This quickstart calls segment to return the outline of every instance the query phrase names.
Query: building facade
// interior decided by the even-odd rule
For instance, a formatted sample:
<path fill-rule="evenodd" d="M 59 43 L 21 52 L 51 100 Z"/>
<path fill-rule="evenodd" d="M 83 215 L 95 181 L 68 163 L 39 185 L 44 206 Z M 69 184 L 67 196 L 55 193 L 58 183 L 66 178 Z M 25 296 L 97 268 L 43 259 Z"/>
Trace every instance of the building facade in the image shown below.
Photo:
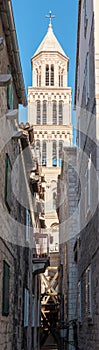
<path fill-rule="evenodd" d="M 5 349 L 31 349 L 32 345 L 32 287 L 33 289 L 32 280 L 32 259 L 33 253 L 31 247 L 33 247 L 33 227 L 34 223 L 33 218 L 33 208 L 31 204 L 29 191 L 28 178 L 26 170 L 25 161 L 23 154 L 24 142 L 24 137 L 23 133 L 19 131 L 18 122 L 18 104 L 27 105 L 27 101 L 24 84 L 19 52 L 15 25 L 14 21 L 12 5 L 11 1 L 2 1 L 0 3 L 0 141 L 0 225 L 0 348 Z M 24 184 L 25 200 L 23 204 L 22 182 Z M 26 137 L 26 145 L 29 146 L 28 135 Z M 31 235 L 29 232 L 29 226 L 31 226 Z"/>
<path fill-rule="evenodd" d="M 65 147 L 63 153 L 63 157 L 62 164 L 61 173 L 58 178 L 57 191 L 57 212 L 59 220 L 59 254 L 60 258 L 59 267 L 59 284 L 60 306 L 60 325 L 61 347 L 64 349 L 77 349 L 78 342 L 77 337 L 77 286 L 78 274 L 76 261 L 74 259 L 74 246 L 77 239 L 78 218 L 78 199 L 77 190 L 78 186 L 77 169 L 77 147 Z"/>
<path fill-rule="evenodd" d="M 99 258 L 99 241 L 98 198 L 98 183 L 99 161 L 99 106 L 99 40 L 98 42 L 99 30 L 98 16 L 99 10 L 99 4 L 97 0 L 79 1 L 78 12 L 78 26 L 77 45 L 76 68 L 75 99 L 77 124 L 77 135 L 78 157 L 78 168 L 79 180 L 78 184 L 79 202 L 79 221 L 80 245 L 77 250 L 78 260 L 78 323 L 79 349 L 99 349 L 99 344 L 98 334 L 99 332 L 99 291 L 98 287 L 99 275 L 99 266 L 98 262 Z"/>

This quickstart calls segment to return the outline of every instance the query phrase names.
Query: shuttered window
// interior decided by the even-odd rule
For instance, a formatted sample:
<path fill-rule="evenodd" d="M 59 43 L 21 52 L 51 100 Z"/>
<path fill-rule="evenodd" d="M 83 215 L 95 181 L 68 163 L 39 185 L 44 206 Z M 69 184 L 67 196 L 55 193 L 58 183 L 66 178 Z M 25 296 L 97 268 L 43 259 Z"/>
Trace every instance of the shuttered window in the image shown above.
<path fill-rule="evenodd" d="M 3 283 L 2 298 L 2 315 L 4 316 L 8 316 L 9 314 L 9 284 L 10 272 L 10 268 L 8 264 L 7 265 L 6 261 L 3 261 Z"/>

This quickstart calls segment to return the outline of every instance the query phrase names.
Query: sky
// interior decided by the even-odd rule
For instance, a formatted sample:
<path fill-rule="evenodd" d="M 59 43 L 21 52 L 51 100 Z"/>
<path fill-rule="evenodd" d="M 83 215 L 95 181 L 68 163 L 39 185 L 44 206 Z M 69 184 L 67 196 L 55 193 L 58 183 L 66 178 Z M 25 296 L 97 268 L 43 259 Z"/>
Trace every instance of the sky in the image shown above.
<path fill-rule="evenodd" d="M 72 96 L 74 102 L 74 96 L 75 74 L 76 52 L 77 30 L 78 1 L 79 0 L 36 0 L 38 1 L 30 0 L 12 0 L 13 9 L 17 35 L 21 61 L 25 85 L 27 91 L 28 86 L 31 86 L 31 58 L 45 35 L 48 29 L 49 19 L 45 18 L 45 15 L 48 15 L 50 10 L 55 17 L 52 22 L 53 30 L 57 38 L 66 54 L 70 60 L 69 64 L 68 85 L 72 87 Z M 26 113 L 22 113 L 24 114 L 24 119 L 26 119 Z M 74 113 L 73 116 L 74 119 Z"/>

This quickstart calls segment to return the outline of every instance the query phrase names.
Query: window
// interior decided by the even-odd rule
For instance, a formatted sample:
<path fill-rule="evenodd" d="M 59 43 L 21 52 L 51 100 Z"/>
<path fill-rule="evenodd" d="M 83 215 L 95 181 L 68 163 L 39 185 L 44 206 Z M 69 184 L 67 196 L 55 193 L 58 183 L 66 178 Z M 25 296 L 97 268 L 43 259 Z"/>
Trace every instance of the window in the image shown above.
<path fill-rule="evenodd" d="M 52 162 L 52 166 L 57 166 L 57 146 L 56 141 L 53 141 L 53 149 Z"/>
<path fill-rule="evenodd" d="M 11 172 L 12 168 L 9 156 L 7 155 L 9 154 L 6 154 L 5 165 L 5 203 L 10 213 L 11 207 Z"/>
<path fill-rule="evenodd" d="M 59 125 L 62 125 L 63 123 L 63 106 L 62 101 L 59 101 Z"/>
<path fill-rule="evenodd" d="M 87 317 L 91 318 L 92 316 L 92 275 L 91 266 L 90 264 L 86 270 L 86 313 Z"/>
<path fill-rule="evenodd" d="M 51 65 L 51 86 L 54 86 L 54 65 Z"/>
<path fill-rule="evenodd" d="M 30 236 L 29 238 L 30 232 L 30 213 L 29 209 L 26 208 L 26 240 L 28 243 Z"/>
<path fill-rule="evenodd" d="M 87 0 L 84 0 L 84 36 L 86 37 L 87 26 L 88 22 L 87 9 Z"/>
<path fill-rule="evenodd" d="M 61 167 L 62 163 L 62 156 L 63 146 L 63 142 L 61 141 L 59 141 L 59 167 Z"/>
<path fill-rule="evenodd" d="M 43 141 L 42 150 L 42 165 L 45 166 L 46 166 L 47 162 L 46 155 L 46 143 L 47 142 Z"/>
<path fill-rule="evenodd" d="M 7 105 L 8 109 L 13 109 L 13 87 L 12 83 L 8 85 L 7 90 Z M 9 65 L 8 66 L 7 73 L 10 74 L 11 74 L 11 69 Z"/>
<path fill-rule="evenodd" d="M 86 57 L 85 72 L 85 83 L 86 97 L 86 105 L 87 105 L 90 92 L 89 89 L 89 54 L 88 52 Z"/>
<path fill-rule="evenodd" d="M 63 87 L 63 71 L 64 73 L 63 68 L 62 70 L 59 66 L 59 87 Z"/>
<path fill-rule="evenodd" d="M 40 69 L 36 69 L 36 77 L 37 83 L 37 87 L 40 87 L 41 85 L 41 67 L 38 68 Z"/>
<path fill-rule="evenodd" d="M 9 312 L 9 284 L 10 272 L 10 268 L 8 264 L 7 265 L 6 261 L 3 261 L 3 285 L 2 300 L 2 315 L 4 316 L 8 316 Z"/>
<path fill-rule="evenodd" d="M 53 103 L 53 124 L 57 124 L 57 105 L 55 100 Z"/>
<path fill-rule="evenodd" d="M 25 288 L 24 291 L 24 327 L 27 327 L 28 326 L 28 322 L 29 310 L 29 292 L 27 288 Z"/>
<path fill-rule="evenodd" d="M 36 73 L 37 81 L 37 88 L 39 85 L 39 78 L 38 73 L 38 69 L 36 69 Z"/>
<path fill-rule="evenodd" d="M 91 153 L 88 161 L 88 163 L 87 170 L 85 176 L 85 216 L 86 216 L 89 209 L 90 209 L 91 203 Z"/>
<path fill-rule="evenodd" d="M 37 124 L 40 125 L 41 119 L 41 106 L 40 101 L 37 101 Z"/>
<path fill-rule="evenodd" d="M 53 210 L 56 210 L 56 192 L 54 190 L 53 195 Z"/>
<path fill-rule="evenodd" d="M 61 87 L 63 87 L 63 69 L 61 72 Z"/>
<path fill-rule="evenodd" d="M 46 65 L 46 86 L 49 86 L 49 65 Z"/>
<path fill-rule="evenodd" d="M 41 87 L 41 67 L 39 67 L 39 87 Z"/>
<path fill-rule="evenodd" d="M 78 321 L 80 322 L 81 321 L 82 313 L 82 280 L 78 282 Z"/>
<path fill-rule="evenodd" d="M 47 123 L 47 102 L 45 101 L 43 101 L 43 112 L 42 123 L 45 124 Z"/>

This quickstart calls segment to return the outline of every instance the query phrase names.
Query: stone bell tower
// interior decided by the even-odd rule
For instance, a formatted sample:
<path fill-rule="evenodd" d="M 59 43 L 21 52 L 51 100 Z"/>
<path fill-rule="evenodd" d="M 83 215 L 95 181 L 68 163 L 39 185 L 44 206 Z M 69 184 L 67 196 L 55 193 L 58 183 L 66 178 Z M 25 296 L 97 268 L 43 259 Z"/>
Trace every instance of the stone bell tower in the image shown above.
<path fill-rule="evenodd" d="M 72 99 L 71 92 L 71 87 L 68 87 L 68 62 L 69 60 L 59 43 L 53 31 L 52 24 L 52 19 L 53 17 L 50 10 L 50 22 L 48 26 L 48 30 L 44 38 L 31 59 L 32 67 L 32 86 L 28 88 L 28 120 L 31 125 L 33 123 L 35 140 L 37 149 L 40 149 L 40 153 L 41 157 L 40 161 L 42 168 L 42 173 L 45 177 L 45 222 L 47 227 L 51 227 L 56 223 L 58 223 L 56 212 L 56 201 L 57 181 L 57 177 L 60 172 L 62 154 L 63 146 L 72 146 L 72 135 L 71 112 L 71 103 Z"/>

